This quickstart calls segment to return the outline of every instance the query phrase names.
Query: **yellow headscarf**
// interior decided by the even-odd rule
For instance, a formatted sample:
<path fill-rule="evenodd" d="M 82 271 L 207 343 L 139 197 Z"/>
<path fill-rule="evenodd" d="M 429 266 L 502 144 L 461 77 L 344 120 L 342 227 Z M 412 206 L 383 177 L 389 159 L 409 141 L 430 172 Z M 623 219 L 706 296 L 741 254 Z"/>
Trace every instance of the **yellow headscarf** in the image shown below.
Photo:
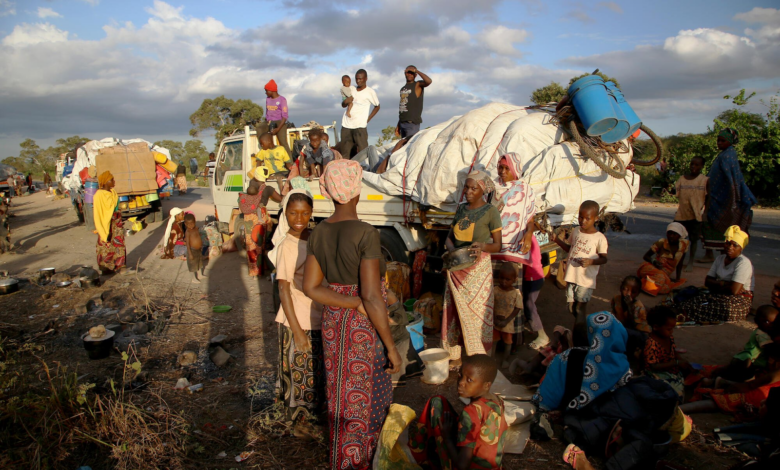
<path fill-rule="evenodd" d="M 725 233 L 725 241 L 733 241 L 739 245 L 740 245 L 743 250 L 748 244 L 749 238 L 748 234 L 741 230 L 739 226 L 733 225 L 728 228 Z"/>
<path fill-rule="evenodd" d="M 111 172 L 110 171 L 106 171 L 102 173 L 101 173 L 99 177 L 98 176 L 98 181 L 101 188 L 112 179 L 114 178 Z"/>

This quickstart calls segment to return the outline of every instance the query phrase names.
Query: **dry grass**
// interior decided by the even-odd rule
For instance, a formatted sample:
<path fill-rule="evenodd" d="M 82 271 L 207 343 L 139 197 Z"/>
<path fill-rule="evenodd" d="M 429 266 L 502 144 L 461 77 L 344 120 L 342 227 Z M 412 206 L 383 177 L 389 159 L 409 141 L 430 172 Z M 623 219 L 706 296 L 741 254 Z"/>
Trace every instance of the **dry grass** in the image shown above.
<path fill-rule="evenodd" d="M 189 425 L 183 416 L 171 413 L 158 394 L 148 393 L 144 404 L 138 404 L 124 393 L 124 382 L 130 382 L 140 370 L 140 364 L 132 353 L 126 355 L 121 384 L 110 380 L 108 389 L 102 394 L 95 394 L 95 384 L 79 382 L 77 374 L 57 365 L 53 369 L 36 355 L 34 346 L 17 344 L 7 341 L 0 342 L 0 448 L 6 449 L 0 457 L 0 467 L 38 470 L 66 468 L 71 470 L 79 465 L 90 464 L 99 468 L 112 467 L 118 469 L 158 468 L 175 469 L 185 468 L 188 461 Z M 36 361 L 26 363 L 25 358 Z M 149 405 L 156 401 L 154 409 Z M 29 373 L 34 367 L 35 373 Z"/>

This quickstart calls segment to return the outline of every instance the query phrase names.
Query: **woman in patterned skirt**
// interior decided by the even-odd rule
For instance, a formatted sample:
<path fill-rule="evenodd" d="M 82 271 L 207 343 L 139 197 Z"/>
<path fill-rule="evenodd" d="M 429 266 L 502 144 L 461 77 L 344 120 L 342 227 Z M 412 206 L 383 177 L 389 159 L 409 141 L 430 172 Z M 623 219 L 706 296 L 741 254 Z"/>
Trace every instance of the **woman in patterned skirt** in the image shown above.
<path fill-rule="evenodd" d="M 323 305 L 322 328 L 330 436 L 330 466 L 334 469 L 367 469 L 371 467 L 381 429 L 392 401 L 391 374 L 399 372 L 402 362 L 394 343 L 389 325 L 383 282 L 385 267 L 377 229 L 358 219 L 356 210 L 362 181 L 362 170 L 357 162 L 350 160 L 335 160 L 327 165 L 320 180 L 320 193 L 334 201 L 335 212 L 331 217 L 318 224 L 309 237 L 303 285 L 306 296 Z M 329 285 L 323 286 L 324 279 Z"/>
<path fill-rule="evenodd" d="M 749 237 L 739 226 L 733 225 L 725 233 L 725 254 L 718 256 L 707 274 L 705 285 L 709 289 L 708 293 L 699 295 L 682 303 L 679 307 L 690 319 L 701 323 L 714 322 L 733 322 L 745 319 L 750 310 L 752 304 L 754 284 L 754 276 L 752 262 L 741 253 L 748 243 Z"/>
<path fill-rule="evenodd" d="M 98 238 L 96 248 L 99 269 L 104 273 L 117 272 L 122 270 L 126 263 L 125 235 L 121 213 L 118 209 L 118 195 L 114 189 L 115 183 L 114 176 L 106 170 L 98 177 L 99 187 L 94 196 L 93 202 L 94 220 Z"/>

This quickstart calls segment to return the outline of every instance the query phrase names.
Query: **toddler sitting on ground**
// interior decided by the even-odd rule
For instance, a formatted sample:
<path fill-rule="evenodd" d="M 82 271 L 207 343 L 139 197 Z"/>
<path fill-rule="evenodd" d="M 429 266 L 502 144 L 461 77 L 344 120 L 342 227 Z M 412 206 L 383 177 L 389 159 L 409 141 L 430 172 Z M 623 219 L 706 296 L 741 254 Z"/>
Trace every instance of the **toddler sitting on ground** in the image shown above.
<path fill-rule="evenodd" d="M 572 344 L 572 334 L 570 330 L 559 325 L 554 328 L 552 337 L 550 343 L 546 346 L 540 349 L 538 353 L 528 362 L 518 359 L 512 362 L 510 366 L 510 375 L 518 371 L 522 374 L 534 374 L 543 375 L 546 368 L 552 361 L 555 356 L 571 348 Z"/>
<path fill-rule="evenodd" d="M 611 302 L 611 309 L 614 316 L 623 324 L 627 331 L 628 337 L 626 352 L 629 358 L 633 358 L 641 356 L 647 337 L 652 331 L 647 322 L 647 313 L 643 304 L 638 298 L 641 288 L 641 282 L 639 278 L 635 276 L 628 276 L 621 282 L 620 293 L 614 297 Z"/>
<path fill-rule="evenodd" d="M 676 312 L 667 306 L 660 305 L 652 309 L 648 316 L 648 322 L 653 329 L 645 344 L 644 353 L 645 373 L 657 379 L 665 381 L 679 394 L 681 402 L 684 395 L 684 375 L 692 371 L 692 367 L 687 361 L 680 357 L 676 349 L 673 333 L 676 323 Z"/>
<path fill-rule="evenodd" d="M 458 381 L 458 393 L 460 397 L 471 399 L 470 403 L 466 406 L 458 419 L 451 404 L 442 396 L 434 396 L 428 400 L 418 422 L 409 427 L 409 447 L 416 461 L 425 468 L 451 468 L 464 469 L 468 468 L 501 469 L 504 444 L 508 427 L 504 415 L 504 404 L 502 399 L 489 391 L 497 375 L 496 363 L 489 355 L 478 354 L 464 357 Z"/>

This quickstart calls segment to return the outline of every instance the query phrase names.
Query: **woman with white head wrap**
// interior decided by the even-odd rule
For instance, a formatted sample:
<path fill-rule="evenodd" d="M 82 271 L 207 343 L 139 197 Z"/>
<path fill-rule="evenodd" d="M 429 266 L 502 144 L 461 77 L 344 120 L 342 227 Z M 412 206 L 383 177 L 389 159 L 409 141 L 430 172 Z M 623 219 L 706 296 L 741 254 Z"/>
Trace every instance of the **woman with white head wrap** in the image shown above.
<path fill-rule="evenodd" d="M 687 231 L 683 225 L 677 222 L 673 222 L 667 226 L 666 238 L 659 239 L 644 255 L 644 262 L 637 271 L 637 276 L 642 280 L 642 290 L 651 295 L 668 294 L 674 289 L 685 283 L 687 279 L 680 279 L 684 257 L 690 245 Z M 670 278 L 674 275 L 675 279 Z"/>

